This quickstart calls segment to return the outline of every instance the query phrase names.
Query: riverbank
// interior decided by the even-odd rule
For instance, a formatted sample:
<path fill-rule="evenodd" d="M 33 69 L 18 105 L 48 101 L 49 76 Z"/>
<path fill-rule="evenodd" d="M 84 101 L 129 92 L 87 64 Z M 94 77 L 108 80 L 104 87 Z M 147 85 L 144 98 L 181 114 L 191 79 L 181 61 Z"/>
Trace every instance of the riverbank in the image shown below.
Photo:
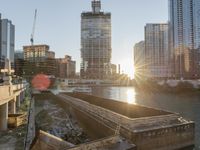
<path fill-rule="evenodd" d="M 194 82 L 196 81 L 184 80 L 186 81 L 178 80 L 173 80 L 159 81 L 150 80 L 146 81 L 138 82 L 136 86 L 136 89 L 139 93 L 139 91 L 148 92 L 152 92 L 156 93 L 157 92 L 168 93 L 181 94 L 196 93 L 200 93 L 200 85 L 199 81 Z"/>

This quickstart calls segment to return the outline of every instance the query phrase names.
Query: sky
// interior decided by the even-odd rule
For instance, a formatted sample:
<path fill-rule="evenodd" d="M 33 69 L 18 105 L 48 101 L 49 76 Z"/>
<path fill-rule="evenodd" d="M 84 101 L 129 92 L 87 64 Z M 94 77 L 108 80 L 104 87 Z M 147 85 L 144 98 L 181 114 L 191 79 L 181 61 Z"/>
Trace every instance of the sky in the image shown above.
<path fill-rule="evenodd" d="M 30 45 L 30 36 L 32 31 L 34 12 L 36 8 L 38 12 L 35 34 L 35 44 L 46 44 L 50 46 L 50 50 L 55 51 L 57 57 L 64 57 L 64 55 L 71 55 L 73 59 L 77 62 L 77 72 L 79 72 L 80 66 L 80 28 L 81 12 L 86 11 L 91 11 L 91 0 L 0 0 L 0 13 L 2 14 L 2 18 L 7 18 L 12 21 L 15 26 L 15 49 L 20 50 L 25 45 Z M 121 64 L 121 69 L 124 73 L 133 74 L 133 50 L 134 44 L 144 39 L 144 27 L 146 23 L 166 23 L 168 20 L 168 0 L 102 0 L 102 10 L 106 12 L 111 12 L 112 16 L 112 63 L 117 64 Z"/>

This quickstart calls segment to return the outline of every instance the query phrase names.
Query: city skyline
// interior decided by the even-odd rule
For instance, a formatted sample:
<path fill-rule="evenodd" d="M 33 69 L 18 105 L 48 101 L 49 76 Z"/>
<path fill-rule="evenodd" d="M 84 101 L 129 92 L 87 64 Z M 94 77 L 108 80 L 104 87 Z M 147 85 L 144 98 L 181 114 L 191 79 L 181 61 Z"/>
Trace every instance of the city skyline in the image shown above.
<path fill-rule="evenodd" d="M 37 1 L 32 2 L 28 2 L 24 0 L 21 0 L 17 2 L 12 2 L 12 6 L 9 1 L 2 1 L 2 7 L 0 11 L 2 15 L 2 18 L 7 18 L 13 21 L 16 27 L 16 49 L 22 49 L 22 46 L 25 45 L 30 44 L 30 37 L 33 21 L 34 9 L 37 8 L 38 10 L 38 17 L 36 27 L 35 44 L 46 44 L 50 45 L 51 49 L 56 52 L 56 57 L 61 57 L 66 53 L 72 56 L 77 62 L 77 71 L 79 71 L 80 67 L 80 15 L 82 11 L 86 11 L 91 10 L 90 1 L 82 1 L 78 0 L 74 1 L 60 1 L 59 3 L 55 2 L 48 2 L 48 8 L 45 1 L 36 3 Z M 117 2 L 112 1 L 106 1 L 102 0 L 102 9 L 112 13 L 112 48 L 113 50 L 112 63 L 121 64 L 121 67 L 124 72 L 129 74 L 132 73 L 133 61 L 133 45 L 139 41 L 144 39 L 144 25 L 147 23 L 153 23 L 168 22 L 168 0 L 156 0 L 152 2 L 148 2 L 145 0 L 134 2 L 129 0 L 125 3 L 121 0 Z"/>
<path fill-rule="evenodd" d="M 16 149 L 33 150 L 66 149 L 70 150 L 79 149 L 124 150 L 185 149 L 189 150 L 200 149 L 200 99 L 200 0 L 107 0 L 56 0 L 0 0 L 0 126 L 0 149 Z"/>

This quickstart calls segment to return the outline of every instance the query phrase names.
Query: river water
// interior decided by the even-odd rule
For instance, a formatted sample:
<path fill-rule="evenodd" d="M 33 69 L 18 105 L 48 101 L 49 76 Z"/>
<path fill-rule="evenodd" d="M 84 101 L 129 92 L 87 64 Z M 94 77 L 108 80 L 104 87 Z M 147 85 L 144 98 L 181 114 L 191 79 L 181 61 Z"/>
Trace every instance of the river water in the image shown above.
<path fill-rule="evenodd" d="M 132 104 L 136 103 L 137 104 L 146 106 L 165 110 L 178 113 L 182 115 L 185 118 L 189 120 L 195 121 L 196 131 L 196 150 L 200 150 L 200 93 L 184 93 L 180 94 L 160 93 L 145 93 L 141 91 L 136 91 L 134 87 L 96 87 L 92 89 L 92 94 L 96 96 L 113 99 L 125 102 Z"/>

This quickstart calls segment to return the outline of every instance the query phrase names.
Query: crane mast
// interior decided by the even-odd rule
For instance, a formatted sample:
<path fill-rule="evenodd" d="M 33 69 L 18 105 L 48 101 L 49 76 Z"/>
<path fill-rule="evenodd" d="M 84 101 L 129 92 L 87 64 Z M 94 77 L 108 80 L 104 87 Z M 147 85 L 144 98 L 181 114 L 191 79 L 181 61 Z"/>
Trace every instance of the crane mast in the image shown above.
<path fill-rule="evenodd" d="M 37 9 L 35 9 L 34 19 L 33 26 L 32 30 L 31 37 L 30 41 L 32 46 L 34 45 L 34 37 L 36 24 L 37 14 Z"/>

